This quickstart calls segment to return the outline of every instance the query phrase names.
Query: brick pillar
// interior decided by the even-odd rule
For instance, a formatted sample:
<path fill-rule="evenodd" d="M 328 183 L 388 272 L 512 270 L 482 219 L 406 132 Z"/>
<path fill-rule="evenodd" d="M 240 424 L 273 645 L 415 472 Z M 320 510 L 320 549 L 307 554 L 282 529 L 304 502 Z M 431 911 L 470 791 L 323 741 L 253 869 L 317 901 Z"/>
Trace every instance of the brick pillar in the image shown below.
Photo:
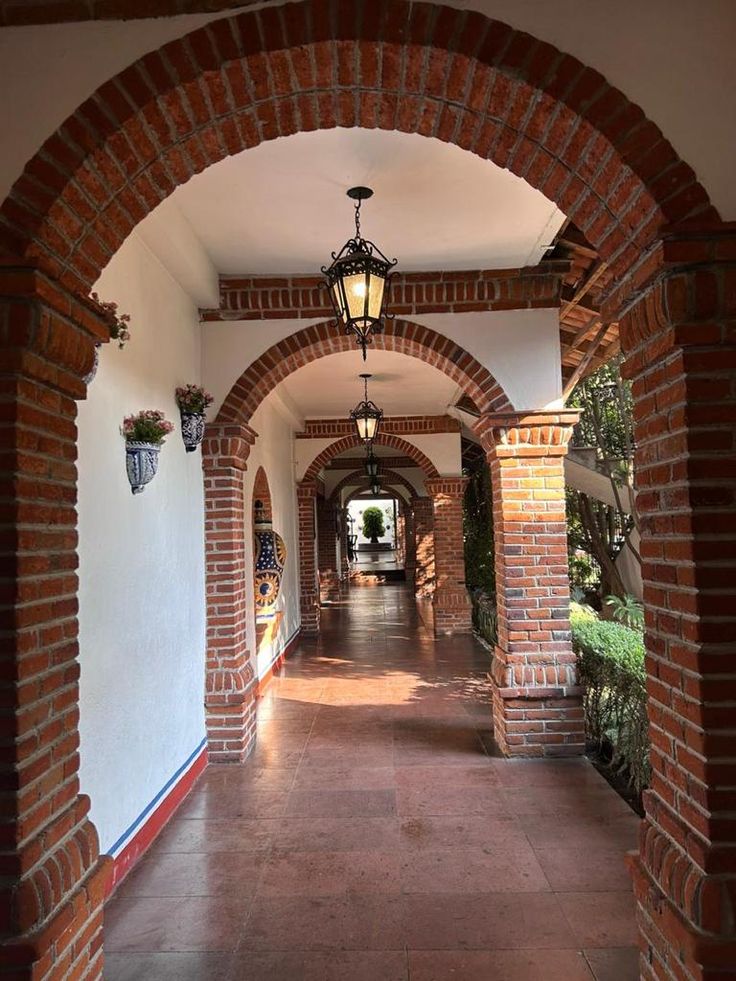
<path fill-rule="evenodd" d="M 463 500 L 467 479 L 461 476 L 445 476 L 425 481 L 427 493 L 431 496 L 434 521 L 435 588 L 433 600 L 435 634 L 466 633 L 472 631 L 472 608 L 465 581 L 464 543 L 463 534 Z"/>
<path fill-rule="evenodd" d="M 667 237 L 661 245 L 661 266 L 621 321 L 622 343 L 634 396 L 637 501 L 641 522 L 652 777 L 644 798 L 646 816 L 641 829 L 639 853 L 632 862 L 642 948 L 642 978 L 714 981 L 736 976 L 736 231 L 731 225 L 714 234 L 703 230 Z"/>
<path fill-rule="evenodd" d="M 347 508 L 338 507 L 339 523 L 339 562 L 340 590 L 343 595 L 349 586 L 350 566 L 348 555 L 348 535 Z"/>
<path fill-rule="evenodd" d="M 318 633 L 320 618 L 320 598 L 317 567 L 316 542 L 316 504 L 317 490 L 316 483 L 301 481 L 297 487 L 297 495 L 299 526 L 299 565 L 301 624 L 303 633 L 308 634 Z"/>
<path fill-rule="evenodd" d="M 405 506 L 402 500 L 397 505 L 396 524 L 396 560 L 398 565 L 405 565 L 406 557 L 406 529 Z"/>
<path fill-rule="evenodd" d="M 334 601 L 339 599 L 340 595 L 339 536 L 338 537 L 336 508 L 330 501 L 318 495 L 317 500 L 317 534 L 318 546 L 317 550 L 320 590 L 320 599 L 326 601 Z"/>
<path fill-rule="evenodd" d="M 493 499 L 498 637 L 491 672 L 495 736 L 503 753 L 514 756 L 570 756 L 584 752 L 583 710 L 570 634 L 564 458 L 578 411 L 506 413 L 481 418 L 476 428 L 489 459 Z"/>
<path fill-rule="evenodd" d="M 415 541 L 415 574 L 414 581 L 416 598 L 426 598 L 433 595 L 435 583 L 435 566 L 434 545 L 433 512 L 432 499 L 428 497 L 416 497 L 413 508 Z"/>
<path fill-rule="evenodd" d="M 404 508 L 404 526 L 405 556 L 404 563 L 407 582 L 411 584 L 415 583 L 416 559 L 416 540 L 415 533 L 414 500 Z"/>
<path fill-rule="evenodd" d="M 207 428 L 202 448 L 204 479 L 207 624 L 207 646 L 205 708 L 209 760 L 215 762 L 240 762 L 249 754 L 255 739 L 255 712 L 256 678 L 251 656 L 246 643 L 247 592 L 253 589 L 252 576 L 245 563 L 245 521 L 244 476 L 247 458 L 257 435 L 248 426 L 211 424 Z M 252 530 L 248 520 L 248 534 Z"/>
<path fill-rule="evenodd" d="M 36 269 L 0 267 L 0 478 L 3 498 L 0 543 L 4 582 L 0 601 L 2 641 L 0 656 L 0 799 L 2 835 L 0 839 L 0 972 L 15 979 L 100 978 L 102 973 L 103 896 L 112 865 L 109 859 L 99 857 L 97 833 L 88 818 L 89 798 L 79 793 L 77 566 L 76 400 L 86 397 L 85 377 L 92 368 L 95 341 L 109 340 L 108 329 L 95 306 L 73 296 Z"/>

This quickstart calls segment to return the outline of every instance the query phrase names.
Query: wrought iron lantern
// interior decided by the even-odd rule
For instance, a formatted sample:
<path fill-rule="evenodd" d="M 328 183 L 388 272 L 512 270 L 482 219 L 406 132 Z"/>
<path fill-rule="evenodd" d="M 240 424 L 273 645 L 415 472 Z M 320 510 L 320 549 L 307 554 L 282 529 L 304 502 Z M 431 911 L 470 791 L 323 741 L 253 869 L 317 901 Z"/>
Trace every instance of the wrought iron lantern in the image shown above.
<path fill-rule="evenodd" d="M 373 336 L 383 330 L 391 276 L 390 271 L 397 261 L 388 259 L 375 244 L 361 237 L 360 224 L 360 208 L 363 200 L 370 198 L 374 192 L 369 188 L 360 186 L 348 189 L 347 194 L 355 203 L 355 236 L 348 241 L 338 253 L 332 252 L 332 264 L 328 267 L 322 267 L 338 326 L 342 326 L 347 334 L 354 333 L 366 361 L 366 346 L 371 343 Z"/>
<path fill-rule="evenodd" d="M 374 455 L 371 447 L 369 445 L 369 448 L 365 464 L 366 475 L 371 478 L 376 478 L 378 474 L 379 463 L 377 459 Z"/>
<path fill-rule="evenodd" d="M 378 478 L 374 478 L 371 484 L 371 490 L 372 494 L 376 497 L 380 494 L 382 489 L 381 484 Z"/>
<path fill-rule="evenodd" d="M 359 376 L 364 379 L 364 400 L 355 407 L 350 413 L 350 417 L 355 424 L 358 436 L 362 440 L 369 444 L 376 436 L 384 412 L 368 399 L 367 384 L 372 375 L 364 373 Z"/>

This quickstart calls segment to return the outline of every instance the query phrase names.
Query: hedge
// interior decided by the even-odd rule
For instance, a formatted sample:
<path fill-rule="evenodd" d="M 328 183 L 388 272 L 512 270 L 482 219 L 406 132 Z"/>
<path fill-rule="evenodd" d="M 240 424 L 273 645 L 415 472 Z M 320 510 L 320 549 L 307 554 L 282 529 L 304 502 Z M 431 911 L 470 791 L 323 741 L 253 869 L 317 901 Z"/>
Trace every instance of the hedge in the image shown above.
<path fill-rule="evenodd" d="M 638 793 L 648 784 L 650 773 L 648 727 L 646 711 L 646 681 L 643 634 L 617 623 L 600 620 L 591 608 L 572 603 L 571 608 L 571 625 L 573 646 L 577 656 L 581 684 L 585 687 L 584 703 L 587 738 L 599 748 L 609 745 L 612 751 L 612 765 L 621 772 L 627 773 L 630 782 Z"/>

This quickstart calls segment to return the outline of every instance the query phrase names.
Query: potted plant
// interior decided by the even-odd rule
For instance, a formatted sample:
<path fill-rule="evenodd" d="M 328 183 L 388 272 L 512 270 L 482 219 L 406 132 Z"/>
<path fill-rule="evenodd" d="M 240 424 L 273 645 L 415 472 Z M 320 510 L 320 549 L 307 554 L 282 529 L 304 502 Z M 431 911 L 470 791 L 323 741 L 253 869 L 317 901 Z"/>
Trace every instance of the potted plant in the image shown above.
<path fill-rule="evenodd" d="M 137 414 L 126 417 L 121 430 L 126 442 L 126 470 L 133 494 L 140 493 L 157 472 L 160 448 L 166 436 L 174 430 L 173 424 L 165 419 L 163 412 L 156 410 L 141 410 Z"/>
<path fill-rule="evenodd" d="M 365 538 L 369 538 L 372 544 L 378 544 L 378 539 L 385 535 L 384 516 L 380 507 L 368 507 L 363 513 L 363 534 Z"/>
<path fill-rule="evenodd" d="M 99 307 L 107 323 L 111 340 L 116 340 L 121 350 L 130 338 L 130 332 L 129 328 L 130 318 L 129 314 L 119 314 L 117 303 L 102 301 L 96 292 L 92 292 L 90 297 Z M 97 373 L 101 343 L 97 342 L 95 346 L 95 355 L 93 365 L 91 370 L 84 380 L 86 384 L 90 384 Z"/>
<path fill-rule="evenodd" d="M 187 452 L 193 452 L 203 439 L 205 428 L 205 411 L 213 403 L 213 396 L 201 386 L 190 384 L 176 389 L 176 401 L 180 411 L 182 438 Z"/>

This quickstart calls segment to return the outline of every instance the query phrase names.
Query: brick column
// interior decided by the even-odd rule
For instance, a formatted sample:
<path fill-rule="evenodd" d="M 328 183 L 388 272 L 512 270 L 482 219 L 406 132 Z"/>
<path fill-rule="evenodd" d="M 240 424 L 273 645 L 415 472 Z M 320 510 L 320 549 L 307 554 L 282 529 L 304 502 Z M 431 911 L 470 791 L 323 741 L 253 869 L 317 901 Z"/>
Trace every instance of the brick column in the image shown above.
<path fill-rule="evenodd" d="M 435 585 L 435 569 L 433 515 L 432 499 L 428 497 L 419 497 L 415 499 L 413 509 L 415 541 L 415 594 L 417 598 L 426 598 L 432 596 Z"/>
<path fill-rule="evenodd" d="M 553 414 L 540 412 L 510 413 L 481 417 L 476 428 L 488 456 L 492 482 L 498 628 L 498 640 L 492 664 L 494 726 L 497 743 L 507 756 L 570 756 L 584 752 L 584 729 L 582 703 L 570 633 L 564 458 L 578 411 Z"/>
<path fill-rule="evenodd" d="M 303 633 L 308 634 L 318 633 L 320 618 L 320 598 L 317 568 L 316 515 L 316 504 L 317 490 L 316 483 L 301 481 L 297 487 L 297 494 L 299 529 L 299 564 L 301 624 Z"/>
<path fill-rule="evenodd" d="M 661 245 L 661 265 L 650 283 L 643 285 L 638 302 L 621 319 L 622 343 L 627 356 L 625 369 L 633 383 L 635 423 L 637 501 L 641 522 L 652 777 L 644 798 L 646 816 L 642 826 L 639 853 L 631 863 L 639 909 L 642 978 L 715 981 L 736 975 L 736 232 L 733 226 L 716 231 L 673 232 Z"/>
<path fill-rule="evenodd" d="M 248 426 L 210 424 L 207 429 L 202 448 L 204 479 L 207 622 L 207 646 L 205 708 L 209 760 L 215 762 L 240 762 L 249 754 L 255 739 L 255 712 L 256 678 L 251 656 L 246 643 L 247 591 L 253 589 L 252 576 L 245 563 L 245 521 L 244 476 L 248 455 L 257 435 Z M 248 534 L 252 526 L 248 520 Z"/>
<path fill-rule="evenodd" d="M 336 508 L 330 501 L 318 495 L 317 500 L 317 535 L 318 545 L 317 549 L 320 591 L 320 599 L 326 601 L 334 601 L 340 598 L 339 539 L 336 524 Z"/>
<path fill-rule="evenodd" d="M 77 566 L 76 400 L 86 397 L 84 378 L 92 368 L 95 342 L 109 340 L 108 328 L 97 307 L 75 297 L 35 269 L 0 267 L 0 478 L 3 500 L 0 543 L 4 582 L 0 600 L 2 644 L 0 655 L 0 798 L 2 833 L 0 844 L 0 972 L 15 979 L 100 978 L 102 973 L 103 897 L 112 862 L 99 858 L 97 833 L 88 818 L 89 798 L 79 793 Z"/>
<path fill-rule="evenodd" d="M 411 584 L 415 583 L 416 559 L 417 550 L 416 545 L 414 507 L 414 500 L 404 508 L 404 519 L 405 529 L 404 533 L 405 545 L 405 570 L 407 582 Z"/>
<path fill-rule="evenodd" d="M 465 583 L 464 543 L 463 534 L 463 500 L 467 479 L 461 476 L 445 476 L 425 481 L 427 493 L 431 496 L 434 522 L 435 588 L 433 599 L 435 634 L 466 633 L 472 631 L 472 607 Z"/>
<path fill-rule="evenodd" d="M 406 556 L 406 533 L 405 504 L 401 501 L 397 505 L 396 526 L 396 556 L 397 564 L 405 566 Z"/>

